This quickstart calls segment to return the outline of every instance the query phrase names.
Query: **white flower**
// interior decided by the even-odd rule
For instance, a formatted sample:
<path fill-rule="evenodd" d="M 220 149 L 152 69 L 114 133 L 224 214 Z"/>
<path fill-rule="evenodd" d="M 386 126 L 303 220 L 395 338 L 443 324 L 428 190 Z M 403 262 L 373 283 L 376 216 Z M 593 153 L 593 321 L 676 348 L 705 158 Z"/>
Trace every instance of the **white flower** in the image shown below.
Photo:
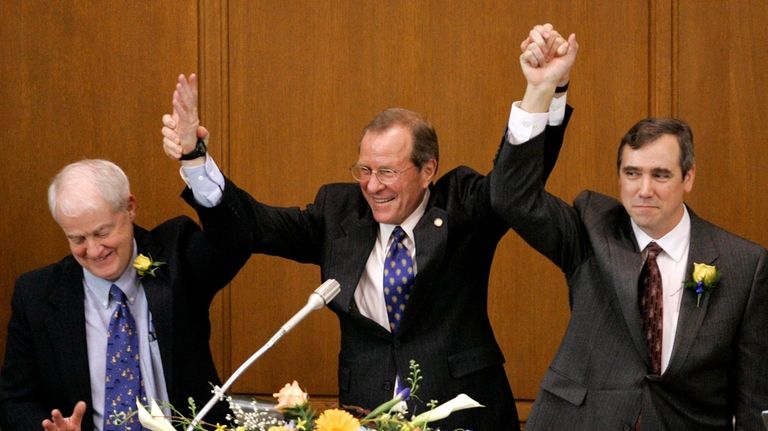
<path fill-rule="evenodd" d="M 465 409 L 480 407 L 485 407 L 466 395 L 462 393 L 451 400 L 438 406 L 431 410 L 416 416 L 411 423 L 415 426 L 425 425 L 430 422 L 438 421 L 447 417 L 453 412 Z"/>
<path fill-rule="evenodd" d="M 151 399 L 151 413 L 147 411 L 141 403 L 137 401 L 137 404 L 139 420 L 142 426 L 152 431 L 176 431 L 165 417 L 164 413 L 157 404 L 154 399 Z"/>

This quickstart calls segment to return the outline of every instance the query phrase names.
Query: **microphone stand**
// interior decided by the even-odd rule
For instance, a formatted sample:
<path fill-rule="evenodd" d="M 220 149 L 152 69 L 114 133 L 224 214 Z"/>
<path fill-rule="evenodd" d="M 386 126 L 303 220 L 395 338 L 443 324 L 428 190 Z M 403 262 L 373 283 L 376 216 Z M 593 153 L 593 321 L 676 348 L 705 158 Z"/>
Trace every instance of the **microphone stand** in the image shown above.
<path fill-rule="evenodd" d="M 270 340 L 257 351 L 240 366 L 220 388 L 215 388 L 213 396 L 197 414 L 186 429 L 186 431 L 193 431 L 202 419 L 226 392 L 245 370 L 249 367 L 297 324 L 312 311 L 322 308 L 330 302 L 340 291 L 340 285 L 335 279 L 328 279 L 311 294 L 305 306 L 298 312 L 275 333 Z"/>

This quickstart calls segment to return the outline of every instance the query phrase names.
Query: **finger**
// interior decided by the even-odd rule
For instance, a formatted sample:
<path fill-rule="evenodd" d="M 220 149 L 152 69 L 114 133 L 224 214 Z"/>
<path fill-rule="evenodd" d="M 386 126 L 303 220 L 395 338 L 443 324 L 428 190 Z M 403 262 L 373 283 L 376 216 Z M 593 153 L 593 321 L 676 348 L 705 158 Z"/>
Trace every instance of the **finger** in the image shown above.
<path fill-rule="evenodd" d="M 575 33 L 573 33 L 569 36 L 568 41 L 568 54 L 570 55 L 574 55 L 578 52 L 579 48 L 579 43 L 577 42 Z"/>
<path fill-rule="evenodd" d="M 57 429 L 66 429 L 67 422 L 66 418 L 63 417 L 61 413 L 58 409 L 54 409 L 52 412 L 52 420 L 54 424 Z"/>
<path fill-rule="evenodd" d="M 42 427 L 43 427 L 45 431 L 55 431 L 57 430 L 55 424 L 51 421 L 49 419 L 45 419 L 42 423 Z"/>
<path fill-rule="evenodd" d="M 541 47 L 546 46 L 546 42 L 545 41 L 546 35 L 539 31 L 534 28 L 529 33 L 529 38 L 533 44 L 535 44 Z"/>
<path fill-rule="evenodd" d="M 81 427 L 82 419 L 86 411 L 86 403 L 83 401 L 79 401 L 76 405 L 74 411 L 69 419 L 71 424 L 77 428 Z"/>
<path fill-rule="evenodd" d="M 550 58 L 554 56 L 555 50 L 559 45 L 560 43 L 564 42 L 564 40 L 559 33 L 553 30 L 549 34 L 546 40 L 546 52 Z"/>
<path fill-rule="evenodd" d="M 206 128 L 202 126 L 198 126 L 196 133 L 198 138 L 202 139 L 207 143 L 209 136 L 209 132 Z"/>
<path fill-rule="evenodd" d="M 178 144 L 180 143 L 180 139 L 177 132 L 173 129 L 168 128 L 164 126 L 161 130 L 161 135 L 162 133 L 163 137 L 174 143 Z"/>
<path fill-rule="evenodd" d="M 172 116 L 168 114 L 164 114 L 162 118 L 162 122 L 165 127 L 164 128 L 174 129 L 176 126 L 176 124 Z"/>
<path fill-rule="evenodd" d="M 533 53 L 529 51 L 525 51 L 522 55 L 521 53 L 520 59 L 521 63 L 523 63 L 535 68 L 539 66 L 539 63 L 537 59 Z"/>
<path fill-rule="evenodd" d="M 173 159 L 180 159 L 182 152 L 182 146 L 178 143 L 171 140 L 167 138 L 164 138 L 163 143 L 163 149 L 167 156 Z"/>
<path fill-rule="evenodd" d="M 542 51 L 541 47 L 537 44 L 531 42 L 528 47 L 527 51 L 531 53 L 535 57 L 537 66 L 542 65 L 546 62 L 546 53 Z"/>

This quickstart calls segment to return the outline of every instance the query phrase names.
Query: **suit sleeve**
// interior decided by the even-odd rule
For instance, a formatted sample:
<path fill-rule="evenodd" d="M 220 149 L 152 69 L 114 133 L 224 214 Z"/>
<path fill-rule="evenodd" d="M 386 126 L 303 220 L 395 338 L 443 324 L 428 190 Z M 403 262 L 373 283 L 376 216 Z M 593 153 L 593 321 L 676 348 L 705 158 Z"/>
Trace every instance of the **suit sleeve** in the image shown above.
<path fill-rule="evenodd" d="M 525 143 L 513 145 L 506 142 L 501 146 L 491 179 L 491 204 L 494 211 L 501 217 L 531 246 L 566 271 L 575 266 L 580 259 L 582 246 L 579 242 L 582 228 L 577 214 L 574 208 L 546 191 L 545 185 L 556 163 L 562 145 L 565 128 L 572 110 L 568 107 L 563 125 L 556 127 L 547 127 L 544 132 Z"/>
<path fill-rule="evenodd" d="M 5 431 L 24 431 L 42 429 L 42 421 L 50 416 L 50 411 L 40 402 L 39 373 L 36 367 L 37 362 L 32 347 L 33 334 L 24 309 L 21 290 L 17 281 L 12 300 L 12 313 L 8 328 L 5 357 L 4 363 L 0 375 L 0 428 Z M 59 406 L 63 413 L 67 415 L 67 409 L 75 406 Z"/>
<path fill-rule="evenodd" d="M 737 383 L 736 392 L 736 430 L 751 430 L 762 429 L 762 423 L 760 414 L 762 410 L 768 410 L 768 367 L 765 363 L 768 359 L 768 295 L 768 251 L 762 248 L 751 285 L 751 292 L 742 321 L 742 325 L 736 347 L 736 379 Z"/>

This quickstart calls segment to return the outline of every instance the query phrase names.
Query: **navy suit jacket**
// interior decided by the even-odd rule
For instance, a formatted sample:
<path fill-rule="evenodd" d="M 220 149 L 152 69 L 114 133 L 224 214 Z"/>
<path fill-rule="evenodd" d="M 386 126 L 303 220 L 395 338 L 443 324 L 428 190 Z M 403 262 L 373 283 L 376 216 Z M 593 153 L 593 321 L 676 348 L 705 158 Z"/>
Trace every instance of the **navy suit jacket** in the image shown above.
<path fill-rule="evenodd" d="M 411 358 L 419 363 L 424 378 L 418 396 L 426 402 L 433 399 L 444 402 L 461 393 L 466 393 L 486 407 L 458 412 L 435 425 L 447 430 L 462 428 L 476 430 L 520 430 L 514 400 L 503 365 L 504 357 L 494 337 L 487 311 L 489 273 L 497 243 L 508 230 L 508 225 L 491 207 L 490 178 L 498 174 L 494 168 L 486 177 L 466 167 L 460 167 L 447 173 L 431 186 L 425 213 L 414 230 L 418 274 L 398 332 L 394 335 L 359 312 L 354 299 L 354 293 L 377 237 L 379 227 L 357 183 L 323 185 L 313 203 L 304 208 L 276 208 L 252 201 L 252 228 L 254 251 L 319 265 L 323 279 L 334 278 L 341 284 L 341 292 L 329 306 L 339 317 L 341 332 L 341 351 L 339 357 L 338 378 L 341 403 L 370 409 L 392 397 L 395 374 L 407 377 Z M 549 128 L 535 139 L 547 147 L 553 163 L 561 146 L 565 124 Z M 421 413 L 427 408 L 410 401 L 409 412 Z M 542 182 L 549 173 L 543 172 Z"/>
<path fill-rule="evenodd" d="M 187 397 L 194 397 L 199 407 L 211 397 L 211 384 L 220 384 L 209 347 L 210 326 L 209 306 L 216 293 L 230 281 L 251 255 L 247 236 L 240 235 L 242 204 L 237 187 L 228 182 L 223 203 L 212 209 L 197 208 L 205 231 L 188 217 L 170 219 L 150 231 L 134 226 L 134 234 L 139 252 L 167 263 L 156 272 L 156 276 L 145 276 L 141 281 L 154 322 L 170 402 L 182 412 L 187 412 Z M 56 263 L 22 275 L 17 281 L 14 291 L 4 364 L 0 376 L 0 427 L 5 431 L 27 431 L 41 429 L 41 423 L 56 408 L 69 415 L 77 401 L 84 400 L 89 405 L 81 429 L 93 430 L 90 380 L 85 327 L 83 270 L 71 255 Z M 211 415 L 222 420 L 227 408 L 222 403 Z M 195 205 L 188 190 L 184 196 L 190 204 Z"/>
<path fill-rule="evenodd" d="M 687 289 L 683 294 L 671 358 L 666 370 L 659 376 L 650 374 L 650 359 L 642 331 L 638 289 L 643 260 L 626 211 L 619 201 L 591 191 L 581 193 L 572 206 L 545 192 L 543 183 L 532 180 L 544 169 L 542 159 L 548 151 L 536 141 L 503 149 L 499 161 L 508 177 L 491 187 L 512 187 L 516 192 L 507 200 L 494 201 L 494 207 L 508 216 L 512 227 L 533 247 L 561 267 L 568 281 L 571 316 L 565 335 L 544 379 L 525 430 L 632 430 L 639 418 L 642 430 L 733 430 L 733 417 L 739 430 L 761 430 L 760 411 L 768 408 L 768 256 L 765 248 L 731 234 L 699 217 L 689 208 L 691 227 L 686 281 L 691 281 L 694 262 L 715 265 L 722 274 L 719 284 L 697 304 L 695 292 Z"/>

